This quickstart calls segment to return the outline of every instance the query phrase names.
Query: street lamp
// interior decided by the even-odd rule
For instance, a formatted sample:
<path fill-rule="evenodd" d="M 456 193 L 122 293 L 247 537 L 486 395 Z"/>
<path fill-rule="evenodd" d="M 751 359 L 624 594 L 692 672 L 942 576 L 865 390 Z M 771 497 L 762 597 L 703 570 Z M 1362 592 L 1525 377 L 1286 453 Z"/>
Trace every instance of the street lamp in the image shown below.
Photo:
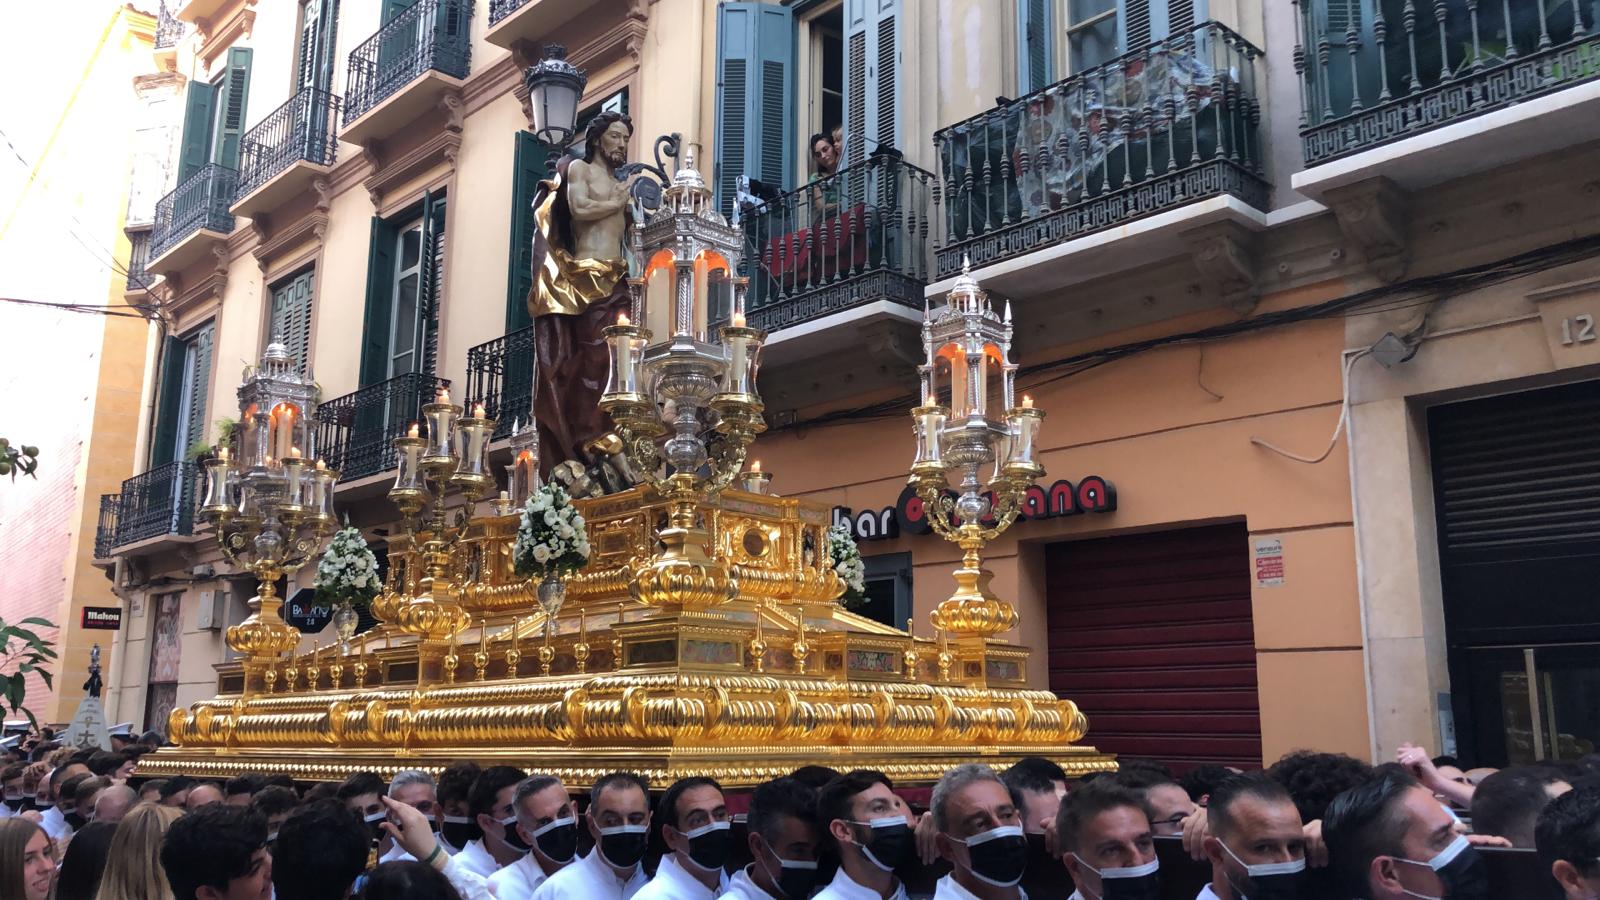
<path fill-rule="evenodd" d="M 565 147 L 575 136 L 579 103 L 587 83 L 587 75 L 566 60 L 566 47 L 552 43 L 544 46 L 544 58 L 524 71 L 524 83 L 528 90 L 533 131 L 538 140 L 557 151 Z"/>

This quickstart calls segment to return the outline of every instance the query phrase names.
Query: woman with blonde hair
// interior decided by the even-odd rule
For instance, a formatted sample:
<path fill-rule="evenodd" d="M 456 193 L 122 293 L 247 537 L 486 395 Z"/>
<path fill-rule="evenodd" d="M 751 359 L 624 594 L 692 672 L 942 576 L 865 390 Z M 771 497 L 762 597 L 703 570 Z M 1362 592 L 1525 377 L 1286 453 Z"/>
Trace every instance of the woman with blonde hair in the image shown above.
<path fill-rule="evenodd" d="M 0 821 L 0 896 L 8 900 L 47 900 L 51 896 L 56 874 L 56 854 L 53 842 L 38 823 L 17 816 Z"/>
<path fill-rule="evenodd" d="M 174 900 L 172 891 L 160 861 L 160 852 L 166 831 L 182 812 L 179 808 L 143 803 L 129 811 L 118 825 L 110 846 L 108 863 L 101 880 L 96 900 Z"/>

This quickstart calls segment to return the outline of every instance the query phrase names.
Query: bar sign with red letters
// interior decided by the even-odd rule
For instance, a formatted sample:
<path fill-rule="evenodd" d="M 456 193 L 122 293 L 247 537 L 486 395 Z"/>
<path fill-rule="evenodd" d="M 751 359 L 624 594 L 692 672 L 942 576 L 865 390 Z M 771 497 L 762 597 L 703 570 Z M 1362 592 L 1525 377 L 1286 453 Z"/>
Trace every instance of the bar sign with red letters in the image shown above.
<path fill-rule="evenodd" d="M 118 607 L 84 607 L 82 611 L 81 626 L 86 629 L 119 630 L 121 625 L 122 617 L 122 610 Z"/>

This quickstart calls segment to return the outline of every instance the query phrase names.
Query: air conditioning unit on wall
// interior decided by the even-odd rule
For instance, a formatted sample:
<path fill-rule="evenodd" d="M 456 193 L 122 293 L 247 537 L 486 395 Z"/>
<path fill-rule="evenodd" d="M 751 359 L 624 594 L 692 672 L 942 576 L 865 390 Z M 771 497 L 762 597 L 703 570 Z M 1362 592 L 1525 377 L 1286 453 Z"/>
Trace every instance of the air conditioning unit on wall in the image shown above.
<path fill-rule="evenodd" d="M 225 626 L 225 614 L 228 592 L 224 590 L 204 589 L 197 592 L 196 627 L 203 630 L 219 631 Z"/>

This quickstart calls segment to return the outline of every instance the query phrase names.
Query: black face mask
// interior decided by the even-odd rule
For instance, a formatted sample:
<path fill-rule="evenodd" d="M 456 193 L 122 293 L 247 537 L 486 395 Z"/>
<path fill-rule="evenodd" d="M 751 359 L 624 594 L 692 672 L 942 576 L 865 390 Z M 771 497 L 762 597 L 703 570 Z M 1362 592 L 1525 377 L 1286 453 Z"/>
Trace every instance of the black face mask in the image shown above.
<path fill-rule="evenodd" d="M 503 827 L 503 842 L 508 846 L 521 853 L 528 853 L 532 846 L 523 840 L 517 828 L 517 820 L 514 814 L 498 822 Z"/>
<path fill-rule="evenodd" d="M 86 818 L 75 811 L 64 813 L 63 819 L 75 831 L 80 830 L 87 822 Z"/>
<path fill-rule="evenodd" d="M 385 834 L 380 827 L 381 823 L 387 819 L 387 813 L 379 812 L 364 816 L 363 820 L 368 830 L 370 842 L 373 847 L 378 846 Z"/>
<path fill-rule="evenodd" d="M 1156 900 L 1160 897 L 1159 861 L 1153 860 L 1147 864 L 1135 867 L 1095 869 L 1080 858 L 1076 857 L 1081 865 L 1101 878 L 1101 894 L 1098 900 Z"/>
<path fill-rule="evenodd" d="M 1001 826 L 963 841 L 968 849 L 970 870 L 975 877 L 984 882 L 997 887 L 1011 887 L 1019 882 L 1026 868 L 1029 851 L 1028 843 L 1021 826 Z"/>
<path fill-rule="evenodd" d="M 892 872 L 910 859 L 915 849 L 915 836 L 910 826 L 903 817 L 883 817 L 864 822 L 852 822 L 852 824 L 870 828 L 870 839 L 861 847 L 866 858 L 883 871 Z"/>
<path fill-rule="evenodd" d="M 465 847 L 469 843 L 481 836 L 481 831 L 472 818 L 459 816 L 444 816 L 440 828 L 440 833 L 444 840 L 458 850 Z"/>
<path fill-rule="evenodd" d="M 17 811 L 21 809 L 25 798 L 21 796 L 9 797 L 4 798 L 4 802 L 5 806 L 13 811 Z"/>
<path fill-rule="evenodd" d="M 757 854 L 757 862 L 774 882 L 777 888 L 786 900 L 806 900 L 814 889 L 819 879 L 819 866 L 816 861 L 788 860 L 778 857 L 780 868 L 776 875 Z"/>
<path fill-rule="evenodd" d="M 565 864 L 575 859 L 578 836 L 576 818 L 571 816 L 546 823 L 532 834 L 539 853 L 554 863 Z"/>
<path fill-rule="evenodd" d="M 639 863 L 646 850 L 648 825 L 623 825 L 609 828 L 601 828 L 598 849 L 604 861 L 617 868 L 626 869 L 631 868 Z"/>
<path fill-rule="evenodd" d="M 1481 856 L 1464 835 L 1459 835 L 1447 848 L 1425 863 L 1399 858 L 1400 862 L 1429 867 L 1436 873 L 1444 888 L 1443 897 L 1452 900 L 1485 900 L 1488 896 L 1487 873 Z"/>
<path fill-rule="evenodd" d="M 689 841 L 689 858 L 695 865 L 708 872 L 721 870 L 725 865 L 732 848 L 731 823 L 726 821 L 714 822 L 681 834 Z"/>
<path fill-rule="evenodd" d="M 1245 869 L 1246 875 L 1241 880 L 1225 870 L 1225 875 L 1235 895 L 1244 900 L 1296 900 L 1301 890 L 1306 863 L 1304 859 L 1285 862 L 1250 865 L 1241 860 L 1226 844 L 1221 844 L 1225 852 L 1236 862 Z"/>

